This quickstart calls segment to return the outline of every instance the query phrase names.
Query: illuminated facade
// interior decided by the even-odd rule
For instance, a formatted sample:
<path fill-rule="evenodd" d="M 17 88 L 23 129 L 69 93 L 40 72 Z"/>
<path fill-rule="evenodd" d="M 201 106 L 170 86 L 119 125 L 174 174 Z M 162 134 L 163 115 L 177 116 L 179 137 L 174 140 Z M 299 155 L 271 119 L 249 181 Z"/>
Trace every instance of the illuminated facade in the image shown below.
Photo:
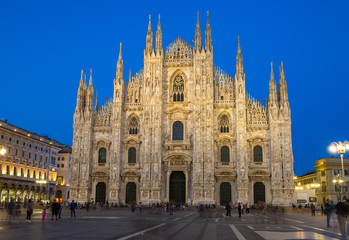
<path fill-rule="evenodd" d="M 59 143 L 55 141 L 20 128 L 0 120 L 0 143 L 6 150 L 6 155 L 0 155 L 0 183 L 1 203 L 7 202 L 13 199 L 21 202 L 27 199 L 40 200 L 54 200 L 57 172 L 56 163 L 60 147 L 56 147 Z"/>
<path fill-rule="evenodd" d="M 159 19 L 156 34 L 155 45 L 150 19 L 146 39 L 143 69 L 131 76 L 125 89 L 121 44 L 115 77 L 113 84 L 115 94 L 100 108 L 97 99 L 94 107 L 94 92 L 92 82 L 92 72 L 88 83 L 82 73 L 78 90 L 77 104 L 74 116 L 73 148 L 71 164 L 70 199 L 82 202 L 90 201 L 103 202 L 166 202 L 194 204 L 203 203 L 226 204 L 227 201 L 237 202 L 287 204 L 293 201 L 294 181 L 290 110 L 286 80 L 282 62 L 280 67 L 279 84 L 276 84 L 272 66 L 269 84 L 269 96 L 268 103 L 264 105 L 253 98 L 246 92 L 242 53 L 239 40 L 236 58 L 235 77 L 231 77 L 220 68 L 214 64 L 210 23 L 207 15 L 205 38 L 202 42 L 199 19 L 196 23 L 194 47 L 178 37 L 164 50 L 162 44 L 162 33 Z"/>
<path fill-rule="evenodd" d="M 57 171 L 56 192 L 56 197 L 57 201 L 63 202 L 67 201 L 67 200 L 69 196 L 69 186 L 70 166 L 70 162 L 72 150 L 72 148 L 68 146 L 61 146 L 60 145 L 61 149 L 58 153 L 57 164 Z"/>

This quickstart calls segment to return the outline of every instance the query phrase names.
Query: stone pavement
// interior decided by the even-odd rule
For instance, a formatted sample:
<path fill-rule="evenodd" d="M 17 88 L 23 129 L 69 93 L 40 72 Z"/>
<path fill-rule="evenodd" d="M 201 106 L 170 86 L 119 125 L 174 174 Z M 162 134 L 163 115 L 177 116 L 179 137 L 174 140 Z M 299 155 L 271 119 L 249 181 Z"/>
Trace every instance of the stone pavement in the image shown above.
<path fill-rule="evenodd" d="M 130 239 L 188 239 L 192 240 L 197 239 L 211 240 L 220 239 L 236 239 L 240 240 L 263 239 L 277 240 L 288 239 L 320 239 L 327 240 L 341 238 L 336 228 L 326 228 L 326 216 L 317 215 L 313 217 L 308 213 L 270 213 L 264 214 L 255 210 L 239 219 L 237 213 L 233 211 L 232 217 L 225 217 L 224 210 L 207 210 L 202 216 L 194 209 L 183 211 L 176 211 L 172 217 L 161 209 L 157 209 L 155 213 L 151 209 L 143 208 L 141 215 L 138 209 L 133 213 L 128 209 L 93 210 L 88 212 L 84 210 L 77 210 L 77 218 L 71 220 L 69 208 L 63 211 L 62 220 L 51 220 L 51 214 L 48 210 L 45 223 L 41 221 L 41 211 L 35 209 L 31 224 L 25 222 L 25 213 L 9 221 L 6 211 L 0 211 L 0 239 L 52 239 L 119 239 L 123 240 Z"/>

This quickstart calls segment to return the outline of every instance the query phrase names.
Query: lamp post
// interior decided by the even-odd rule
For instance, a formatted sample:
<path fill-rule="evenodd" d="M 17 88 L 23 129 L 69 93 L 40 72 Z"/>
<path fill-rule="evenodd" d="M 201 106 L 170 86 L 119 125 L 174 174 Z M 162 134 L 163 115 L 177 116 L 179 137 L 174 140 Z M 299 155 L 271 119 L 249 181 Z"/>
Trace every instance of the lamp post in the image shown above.
<path fill-rule="evenodd" d="M 342 183 L 343 195 L 343 199 L 346 200 L 346 183 L 344 179 L 345 177 L 344 164 L 343 160 L 343 156 L 347 148 L 349 151 L 349 143 L 348 141 L 344 141 L 343 143 L 339 141 L 337 144 L 337 142 L 333 142 L 330 147 L 330 150 L 331 152 L 340 154 L 341 158 L 342 174 Z M 339 178 L 338 181 L 340 180 Z"/>
<path fill-rule="evenodd" d="M 336 184 L 338 183 L 342 185 L 343 181 L 344 180 L 339 178 L 340 174 L 338 172 L 337 177 L 337 179 L 333 179 L 333 183 L 335 184 L 335 190 L 336 188 Z M 337 199 L 341 200 L 341 193 L 342 191 L 340 187 L 339 192 L 339 198 Z"/>

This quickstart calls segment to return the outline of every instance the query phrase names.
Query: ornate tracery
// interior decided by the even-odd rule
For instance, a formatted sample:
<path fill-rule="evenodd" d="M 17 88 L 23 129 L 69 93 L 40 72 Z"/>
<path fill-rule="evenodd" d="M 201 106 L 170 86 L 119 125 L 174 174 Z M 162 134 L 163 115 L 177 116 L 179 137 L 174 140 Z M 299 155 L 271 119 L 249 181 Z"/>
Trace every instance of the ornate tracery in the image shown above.
<path fill-rule="evenodd" d="M 229 120 L 227 116 L 225 115 L 223 115 L 220 120 L 219 122 L 220 132 L 223 133 L 229 133 Z"/>
<path fill-rule="evenodd" d="M 173 83 L 173 101 L 176 102 L 184 101 L 184 81 L 182 76 L 181 75 L 177 75 L 174 80 Z"/>
<path fill-rule="evenodd" d="M 138 121 L 136 117 L 132 117 L 129 122 L 129 134 L 138 134 L 138 130 L 139 126 Z"/>

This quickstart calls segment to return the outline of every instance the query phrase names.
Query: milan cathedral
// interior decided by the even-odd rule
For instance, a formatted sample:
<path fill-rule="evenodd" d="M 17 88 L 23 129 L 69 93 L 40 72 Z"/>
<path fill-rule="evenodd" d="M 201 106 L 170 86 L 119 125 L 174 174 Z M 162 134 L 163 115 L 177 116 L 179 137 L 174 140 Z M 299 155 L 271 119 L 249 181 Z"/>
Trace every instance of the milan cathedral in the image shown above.
<path fill-rule="evenodd" d="M 70 200 L 84 202 L 143 203 L 171 202 L 177 204 L 197 204 L 201 203 L 222 204 L 229 202 L 287 204 L 292 203 L 294 191 L 294 180 L 290 109 L 286 81 L 282 62 L 279 71 L 279 84 L 275 82 L 272 63 L 271 68 L 268 100 L 265 104 L 257 101 L 246 92 L 242 53 L 239 39 L 236 60 L 235 78 L 230 77 L 220 68 L 214 64 L 210 22 L 208 13 L 203 46 L 199 18 L 196 24 L 194 46 L 188 44 L 178 36 L 164 51 L 162 40 L 162 32 L 159 17 L 155 39 L 155 50 L 150 16 L 144 53 L 144 68 L 130 77 L 125 87 L 121 46 L 113 84 L 114 90 L 113 97 L 99 107 L 97 91 L 94 107 L 94 91 L 92 83 L 92 72 L 87 86 L 86 76 L 81 75 L 74 118 L 73 149 L 71 165 L 71 173 Z"/>

